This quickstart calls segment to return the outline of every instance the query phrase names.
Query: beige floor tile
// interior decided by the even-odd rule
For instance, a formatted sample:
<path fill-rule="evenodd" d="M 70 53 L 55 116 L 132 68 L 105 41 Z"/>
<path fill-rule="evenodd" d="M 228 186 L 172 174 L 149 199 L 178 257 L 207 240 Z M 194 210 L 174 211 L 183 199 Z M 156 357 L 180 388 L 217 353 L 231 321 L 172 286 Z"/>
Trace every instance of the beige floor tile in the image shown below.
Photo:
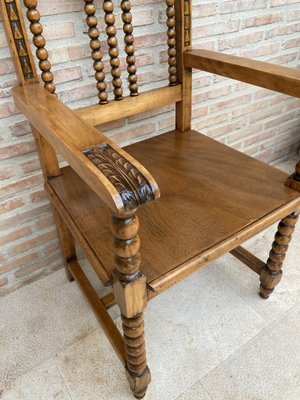
<path fill-rule="evenodd" d="M 233 292 L 207 269 L 191 277 L 150 302 L 146 314 L 146 334 L 148 353 L 148 358 L 153 380 L 148 391 L 147 400 L 163 400 L 174 399 L 213 368 L 266 326 L 266 322 L 252 309 L 245 304 L 242 299 Z M 89 400 L 132 399 L 120 364 L 109 345 L 102 331 L 97 332 L 76 343 L 65 351 L 57 355 L 56 360 L 69 391 L 74 400 L 84 399 Z"/>
<path fill-rule="evenodd" d="M 8 387 L 0 392 L 0 399 L 3 400 L 71 400 L 58 369 L 52 359 L 51 359 L 23 375 L 19 376 L 16 380 L 12 381 Z"/>
<path fill-rule="evenodd" d="M 259 276 L 253 272 L 232 256 L 228 254 L 217 261 L 219 266 L 218 272 L 231 288 L 244 299 L 245 302 L 254 309 L 266 320 L 270 322 L 281 316 L 292 307 L 300 300 L 300 269 L 298 268 L 300 257 L 300 249 L 299 245 L 300 231 L 300 222 L 293 235 L 293 239 L 290 245 L 283 267 L 284 274 L 282 279 L 268 300 L 263 300 L 258 296 L 259 286 Z M 273 226 L 246 243 L 244 246 L 263 261 L 267 260 L 269 251 L 276 231 L 276 226 Z M 213 269 L 217 272 L 217 267 L 213 265 Z"/>
<path fill-rule="evenodd" d="M 219 365 L 216 369 L 203 378 L 200 382 L 214 400 L 281 400 L 285 399 L 290 400 L 300 400 L 300 342 L 299 338 L 300 324 L 300 303 L 289 311 L 287 315 L 273 323 L 253 340 L 244 346 L 231 357 L 227 360 Z"/>
<path fill-rule="evenodd" d="M 192 387 L 187 390 L 181 395 L 175 400 L 213 400 L 202 386 L 200 383 L 196 383 L 195 386 Z"/>
<path fill-rule="evenodd" d="M 29 370 L 80 338 L 85 336 L 94 330 L 98 328 L 98 324 L 90 308 L 83 298 L 75 282 L 71 284 L 66 280 L 64 270 L 61 270 L 22 288 L 2 298 L 0 302 L 0 383 L 4 384 Z"/>

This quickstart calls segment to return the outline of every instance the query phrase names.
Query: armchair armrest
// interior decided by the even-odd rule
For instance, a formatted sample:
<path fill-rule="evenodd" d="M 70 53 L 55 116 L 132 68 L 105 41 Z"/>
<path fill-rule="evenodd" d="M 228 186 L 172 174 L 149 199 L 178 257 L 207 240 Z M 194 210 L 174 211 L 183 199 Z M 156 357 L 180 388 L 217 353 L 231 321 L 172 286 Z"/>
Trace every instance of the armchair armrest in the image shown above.
<path fill-rule="evenodd" d="M 296 97 L 300 97 L 300 71 L 295 69 L 276 65 L 269 63 L 211 51 L 199 49 L 193 49 L 188 51 L 184 52 L 184 65 L 187 67 L 198 69 L 227 77 L 285 94 Z"/>
<path fill-rule="evenodd" d="M 12 92 L 16 105 L 29 121 L 62 156 L 76 172 L 107 205 L 115 215 L 123 215 L 150 201 L 159 198 L 160 194 L 157 184 L 148 171 L 136 160 L 107 137 L 91 126 L 86 123 L 53 95 L 37 84 L 29 84 L 31 85 L 13 87 Z"/>

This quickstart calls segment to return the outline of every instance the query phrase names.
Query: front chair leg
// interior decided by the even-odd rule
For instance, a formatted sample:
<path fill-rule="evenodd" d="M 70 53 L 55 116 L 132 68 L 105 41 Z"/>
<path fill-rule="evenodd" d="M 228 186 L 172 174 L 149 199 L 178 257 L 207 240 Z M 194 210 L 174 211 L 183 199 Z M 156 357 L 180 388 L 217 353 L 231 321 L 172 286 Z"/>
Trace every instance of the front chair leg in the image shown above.
<path fill-rule="evenodd" d="M 260 279 L 261 283 L 260 288 L 260 296 L 265 299 L 267 299 L 273 291 L 276 285 L 280 282 L 282 275 L 282 267 L 291 238 L 295 228 L 295 225 L 298 219 L 298 215 L 293 213 L 288 216 L 284 218 L 280 221 L 276 235 L 265 267 L 261 272 Z"/>
<path fill-rule="evenodd" d="M 122 218 L 113 216 L 112 223 L 112 230 L 114 237 L 115 267 L 113 288 L 115 297 L 121 311 L 126 357 L 126 374 L 135 397 L 139 399 L 143 398 L 151 379 L 150 371 L 147 365 L 146 356 L 144 334 L 144 321 L 143 312 L 147 303 L 146 278 L 140 271 L 141 259 L 139 252 L 140 244 L 140 240 L 138 235 L 139 223 L 137 216 L 133 213 L 130 217 Z"/>

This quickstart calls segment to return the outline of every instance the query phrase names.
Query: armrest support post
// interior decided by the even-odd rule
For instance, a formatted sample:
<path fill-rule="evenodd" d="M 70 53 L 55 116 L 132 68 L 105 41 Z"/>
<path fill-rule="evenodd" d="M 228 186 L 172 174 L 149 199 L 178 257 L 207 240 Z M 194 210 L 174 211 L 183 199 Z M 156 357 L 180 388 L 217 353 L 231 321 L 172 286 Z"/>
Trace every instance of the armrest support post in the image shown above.
<path fill-rule="evenodd" d="M 124 337 L 126 360 L 126 372 L 132 391 L 137 398 L 143 398 L 151 378 L 150 372 L 147 365 L 146 356 L 144 334 L 144 319 L 143 312 L 147 304 L 147 299 L 146 278 L 140 270 L 141 262 L 141 257 L 139 252 L 140 244 L 140 240 L 138 235 L 139 225 L 137 214 L 133 213 L 126 218 L 112 217 L 112 230 L 114 238 L 115 263 L 113 291 L 121 312 L 122 324 Z"/>
<path fill-rule="evenodd" d="M 300 192 L 300 161 L 299 159 L 295 167 L 295 172 L 287 179 L 286 184 L 289 188 L 290 187 L 295 190 Z"/>

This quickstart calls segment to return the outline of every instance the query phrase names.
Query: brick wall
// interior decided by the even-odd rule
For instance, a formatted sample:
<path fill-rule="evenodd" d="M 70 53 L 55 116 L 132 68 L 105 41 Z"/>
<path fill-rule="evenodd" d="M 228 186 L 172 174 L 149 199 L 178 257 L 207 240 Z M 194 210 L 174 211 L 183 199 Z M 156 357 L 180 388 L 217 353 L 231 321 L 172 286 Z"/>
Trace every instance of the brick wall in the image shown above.
<path fill-rule="evenodd" d="M 15 107 L 9 89 L 17 83 L 3 31 L 0 24 L 0 158 L 1 162 L 0 177 L 1 181 L 0 196 L 0 293 L 5 293 L 62 266 L 55 229 L 49 204 L 42 187 L 42 178 L 33 140 L 28 123 Z M 206 134 L 265 161 L 275 163 L 286 158 L 298 148 L 300 127 L 300 101 L 295 99 L 204 73 L 194 73 L 194 90 L 193 127 Z M 194 44 L 209 49 L 247 56 L 295 67 L 299 65 L 300 27 L 300 0 L 197 0 L 193 5 Z M 40 0 L 39 8 L 42 14 L 46 38 L 60 99 L 74 108 L 96 102 L 94 78 L 87 38 L 81 0 Z M 144 90 L 160 86 L 167 78 L 165 42 L 166 38 L 164 2 L 156 0 L 133 0 L 140 89 Z M 137 115 L 100 127 L 121 145 L 171 129 L 174 123 L 173 107 L 169 106 L 143 115 Z M 124 53 L 121 53 L 121 61 L 124 66 Z M 118 28 L 122 24 L 118 16 Z M 103 21 L 99 25 L 103 32 Z"/>

